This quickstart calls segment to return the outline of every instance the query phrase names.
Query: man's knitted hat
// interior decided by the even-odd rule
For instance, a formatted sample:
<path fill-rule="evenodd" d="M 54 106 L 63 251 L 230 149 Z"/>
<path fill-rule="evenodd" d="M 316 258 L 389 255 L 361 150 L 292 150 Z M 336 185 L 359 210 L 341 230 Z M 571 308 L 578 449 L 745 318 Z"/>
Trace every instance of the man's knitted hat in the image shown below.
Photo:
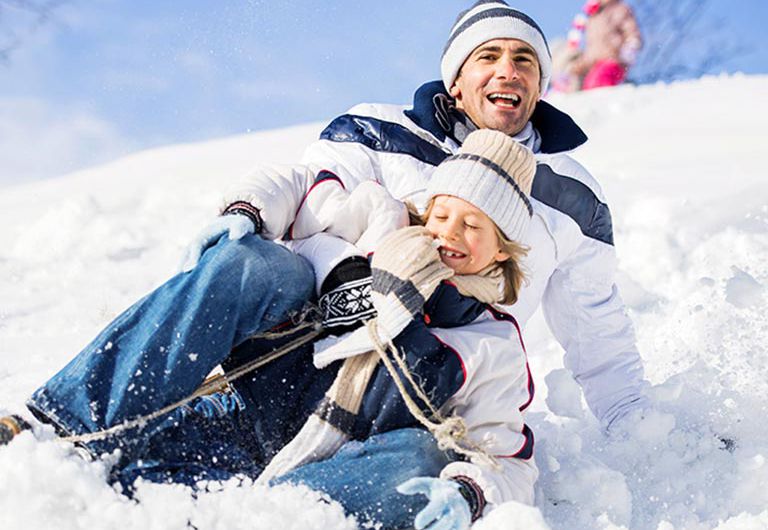
<path fill-rule="evenodd" d="M 529 197 L 536 168 L 534 156 L 530 150 L 504 133 L 488 129 L 480 129 L 469 134 L 458 153 L 444 160 L 433 173 L 427 187 L 428 196 L 449 195 L 460 198 L 476 206 L 492 219 L 509 240 L 520 241 L 525 233 L 533 213 Z"/>
<path fill-rule="evenodd" d="M 441 63 L 441 71 L 442 79 L 447 90 L 451 89 L 464 63 L 475 48 L 490 40 L 504 38 L 517 39 L 528 43 L 536 53 L 541 71 L 540 84 L 541 94 L 544 94 L 548 86 L 552 70 L 552 60 L 546 39 L 541 29 L 535 21 L 527 15 L 511 7 L 502 0 L 479 0 L 469 9 L 460 13 L 451 30 L 450 36 L 443 52 Z"/>

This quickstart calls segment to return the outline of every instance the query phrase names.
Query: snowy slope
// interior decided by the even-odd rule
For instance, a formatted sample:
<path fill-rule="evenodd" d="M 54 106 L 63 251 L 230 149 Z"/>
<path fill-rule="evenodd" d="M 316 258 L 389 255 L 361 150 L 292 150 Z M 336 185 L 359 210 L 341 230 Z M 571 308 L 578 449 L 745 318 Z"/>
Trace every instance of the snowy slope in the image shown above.
<path fill-rule="evenodd" d="M 656 410 L 629 427 L 629 435 L 606 439 L 582 403 L 577 385 L 562 367 L 561 351 L 538 314 L 526 328 L 526 340 L 538 391 L 529 419 L 537 436 L 537 461 L 541 470 L 536 510 L 512 504 L 501 508 L 475 526 L 481 530 L 538 529 L 768 529 L 768 433 L 764 427 L 768 406 L 768 195 L 765 124 L 768 120 L 768 77 L 735 76 L 668 85 L 615 88 L 555 98 L 551 101 L 573 115 L 592 140 L 575 154 L 603 184 L 611 206 L 621 270 L 620 285 L 634 320 Z M 176 146 L 144 152 L 93 169 L 42 182 L 0 189 L 0 412 L 22 409 L 26 396 L 51 375 L 124 308 L 174 272 L 184 244 L 216 211 L 221 190 L 258 162 L 294 162 L 321 127 L 317 124 L 197 144 Z M 26 434 L 0 452 L 0 528 L 183 529 L 189 519 L 198 528 L 354 529 L 356 523 L 306 489 L 270 489 L 226 484 L 193 500 L 181 487 L 144 485 L 136 505 L 103 484 L 104 464 L 85 464 L 64 445 L 50 441 L 39 444 Z"/>

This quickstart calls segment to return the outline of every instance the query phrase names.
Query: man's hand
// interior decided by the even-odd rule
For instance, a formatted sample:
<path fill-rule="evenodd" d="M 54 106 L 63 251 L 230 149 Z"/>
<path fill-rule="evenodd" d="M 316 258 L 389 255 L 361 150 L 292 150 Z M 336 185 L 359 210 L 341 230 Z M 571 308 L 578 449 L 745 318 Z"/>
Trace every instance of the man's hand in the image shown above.
<path fill-rule="evenodd" d="M 238 214 L 228 214 L 218 217 L 201 231 L 191 243 L 187 246 L 183 260 L 180 269 L 181 272 L 190 272 L 197 264 L 202 254 L 216 242 L 223 234 L 228 234 L 230 240 L 236 240 L 240 239 L 247 234 L 256 232 L 254 224 L 247 216 Z"/>
<path fill-rule="evenodd" d="M 423 494 L 429 498 L 427 506 L 418 513 L 414 522 L 415 530 L 469 530 L 472 522 L 472 516 L 469 504 L 460 491 L 461 485 L 456 481 L 425 477 L 415 477 L 401 484 L 397 488 L 398 492 L 405 495 Z"/>
<path fill-rule="evenodd" d="M 321 311 L 323 328 L 336 333 L 342 333 L 353 330 L 366 321 L 377 315 L 370 299 L 371 287 L 371 281 L 370 277 L 345 282 L 324 294 L 320 296 L 318 304 Z"/>

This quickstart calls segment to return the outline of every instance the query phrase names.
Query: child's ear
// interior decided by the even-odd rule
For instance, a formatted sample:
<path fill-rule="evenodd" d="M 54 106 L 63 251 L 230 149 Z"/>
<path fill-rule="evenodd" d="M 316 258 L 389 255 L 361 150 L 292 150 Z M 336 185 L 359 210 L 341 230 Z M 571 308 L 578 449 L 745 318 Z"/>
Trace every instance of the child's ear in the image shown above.
<path fill-rule="evenodd" d="M 510 254 L 505 252 L 500 249 L 499 249 L 495 255 L 494 257 L 495 261 L 500 262 L 504 262 L 511 258 Z"/>

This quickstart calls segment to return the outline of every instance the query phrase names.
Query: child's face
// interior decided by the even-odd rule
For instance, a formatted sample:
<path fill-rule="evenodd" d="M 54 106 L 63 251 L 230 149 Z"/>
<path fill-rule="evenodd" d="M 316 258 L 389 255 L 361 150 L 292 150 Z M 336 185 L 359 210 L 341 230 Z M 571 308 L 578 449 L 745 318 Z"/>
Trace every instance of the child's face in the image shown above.
<path fill-rule="evenodd" d="M 440 243 L 439 251 L 443 263 L 454 270 L 457 274 L 475 274 L 494 262 L 508 259 L 509 255 L 501 251 L 494 223 L 484 212 L 462 199 L 446 195 L 440 195 L 435 197 L 425 226 Z"/>

